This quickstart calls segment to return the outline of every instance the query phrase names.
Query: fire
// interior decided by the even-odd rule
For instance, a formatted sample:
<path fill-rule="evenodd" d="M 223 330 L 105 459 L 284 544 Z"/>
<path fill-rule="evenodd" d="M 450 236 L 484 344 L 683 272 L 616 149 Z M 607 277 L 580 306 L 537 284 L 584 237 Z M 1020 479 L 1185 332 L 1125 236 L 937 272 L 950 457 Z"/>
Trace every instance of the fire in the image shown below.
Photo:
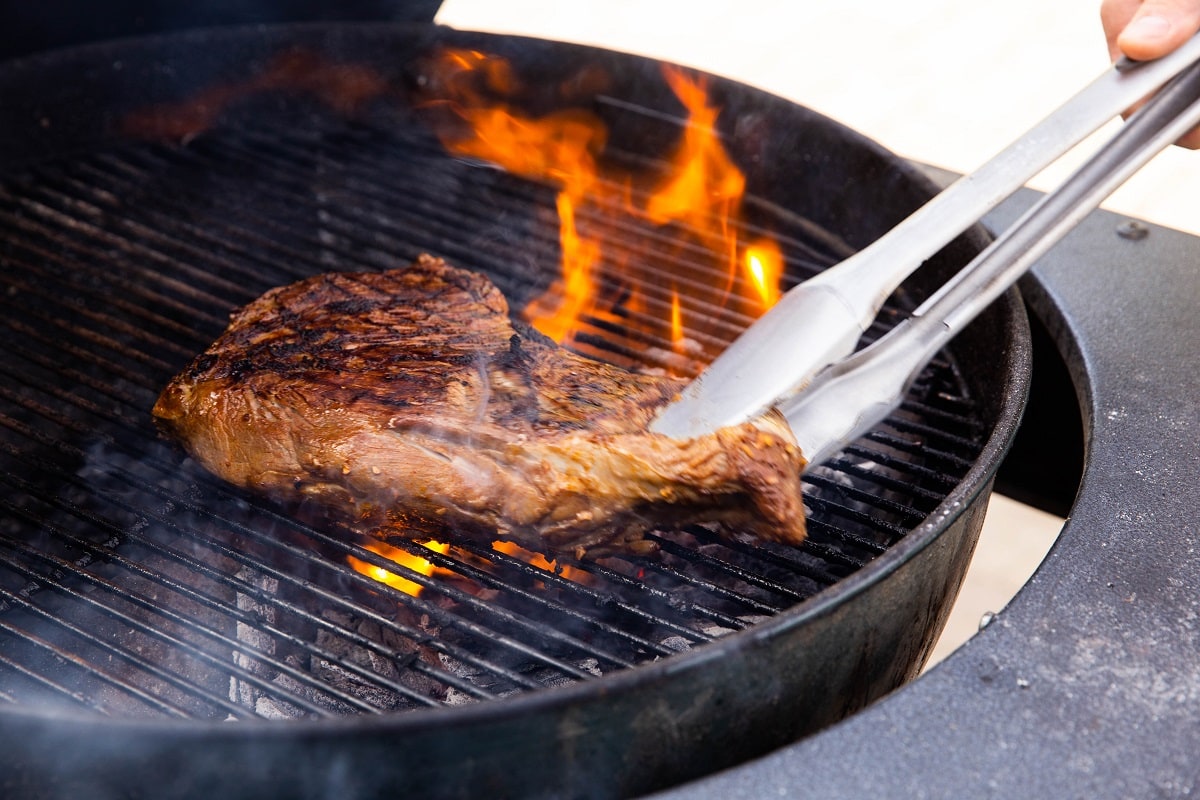
<path fill-rule="evenodd" d="M 565 565 L 560 565 L 541 554 L 520 547 L 512 542 L 498 540 L 491 543 L 492 550 L 513 556 L 539 569 L 557 574 L 567 579 L 586 584 L 592 580 L 590 573 Z M 369 541 L 363 544 L 364 549 L 381 556 L 404 568 L 425 576 L 456 576 L 454 571 L 438 567 L 419 555 L 378 541 Z M 420 595 L 424 589 L 422 585 L 387 569 L 352 556 L 347 556 L 348 565 L 364 576 L 415 597 Z M 463 552 L 446 543 L 434 540 L 417 543 L 432 552 L 468 558 Z"/>
<path fill-rule="evenodd" d="M 724 147 L 716 128 L 721 109 L 710 102 L 706 80 L 677 67 L 664 67 L 664 78 L 688 116 L 679 140 L 670 154 L 666 177 L 652 187 L 602 164 L 609 133 L 598 115 L 576 107 L 537 113 L 518 110 L 513 98 L 536 96 L 544 106 L 547 96 L 561 100 L 573 87 L 597 90 L 597 77 L 586 73 L 565 76 L 561 86 L 525 88 L 508 61 L 472 49 L 443 50 L 431 64 L 428 106 L 451 111 L 435 129 L 449 152 L 494 163 L 512 173 L 554 186 L 560 225 L 561 274 L 557 281 L 522 311 L 532 324 L 555 341 L 567 342 L 588 319 L 626 324 L 630 319 L 647 320 L 645 334 L 669 336 L 677 350 L 698 321 L 683 318 L 682 304 L 663 295 L 646 299 L 636 287 L 655 280 L 630 281 L 627 272 L 642 265 L 619 263 L 596 230 L 622 213 L 661 227 L 716 257 L 725 277 L 704 290 L 689 288 L 689 299 L 706 308 L 735 304 L 741 314 L 759 314 L 778 300 L 782 258 L 771 242 L 742 243 L 737 235 L 746 180 Z M 307 93 L 338 113 L 354 116 L 390 92 L 389 80 L 366 65 L 333 62 L 311 52 L 287 51 L 245 80 L 216 85 L 177 105 L 157 106 L 128 116 L 121 122 L 127 133 L 185 140 L 210 128 L 228 108 L 250 94 L 279 90 Z M 698 259 L 695 249 L 681 249 L 675 260 L 687 266 Z M 642 315 L 649 309 L 661 309 L 649 318 Z"/>
<path fill-rule="evenodd" d="M 681 349 L 685 337 L 680 299 L 677 291 L 673 289 L 671 295 L 671 340 L 674 348 L 677 352 Z"/>
<path fill-rule="evenodd" d="M 600 255 L 600 243 L 579 233 L 575 212 L 595 188 L 599 173 L 595 159 L 606 143 L 606 127 L 593 115 L 576 109 L 554 112 L 538 117 L 521 114 L 487 99 L 490 93 L 508 94 L 515 90 L 515 82 L 507 63 L 475 51 L 449 50 L 444 55 L 440 66 L 454 112 L 468 125 L 465 131 L 438 130 L 444 146 L 451 152 L 495 163 L 512 173 L 532 179 L 549 181 L 559 188 L 556 204 L 561 223 L 562 276 L 559 283 L 527 309 L 527 315 L 540 331 L 560 343 L 595 301 L 592 273 Z"/>
<path fill-rule="evenodd" d="M 425 576 L 433 576 L 438 568 L 427 560 L 410 552 L 376 541 L 370 541 L 363 544 L 364 549 L 381 556 L 401 566 Z M 376 581 L 413 596 L 419 595 L 423 587 L 417 583 L 376 565 L 351 556 L 347 556 L 347 563 L 358 572 Z M 449 544 L 431 540 L 419 544 L 433 552 L 445 555 L 449 550 Z"/>
<path fill-rule="evenodd" d="M 783 259 L 778 247 L 773 241 L 762 240 L 746 248 L 744 259 L 745 271 L 758 295 L 764 311 L 774 305 L 781 297 L 780 281 L 783 271 Z"/>
<path fill-rule="evenodd" d="M 716 133 L 715 125 L 719 110 L 707 104 L 705 84 L 692 81 L 678 68 L 666 68 L 664 73 L 669 85 L 688 111 L 689 117 L 684 136 L 672 158 L 672 175 L 651 197 L 645 208 L 646 217 L 657 224 L 680 223 L 695 231 L 719 252 L 736 259 L 737 238 L 730 230 L 730 216 L 737 208 L 745 188 L 745 178 L 728 156 Z"/>
<path fill-rule="evenodd" d="M 580 236 L 575 225 L 575 207 L 579 199 L 564 191 L 559 194 L 556 203 L 560 218 L 560 246 L 562 254 L 561 280 L 554 292 L 535 299 L 526 310 L 526 314 L 541 332 L 557 342 L 563 342 L 581 317 L 590 310 L 596 293 L 592 285 L 592 271 L 600 256 L 599 244 Z"/>
<path fill-rule="evenodd" d="M 567 341 L 585 318 L 611 319 L 613 298 L 602 297 L 601 275 L 615 279 L 607 283 L 625 285 L 620 276 L 600 272 L 615 268 L 606 257 L 604 241 L 588 231 L 583 221 L 606 218 L 614 208 L 666 229 L 716 255 L 726 276 L 723 285 L 710 287 L 719 306 L 737 298 L 744 313 L 761 313 L 778 300 L 782 260 L 778 246 L 766 241 L 747 246 L 738 241 L 737 232 L 746 180 L 724 148 L 716 126 L 720 109 L 709 102 L 706 82 L 678 68 L 664 68 L 664 78 L 689 115 L 681 137 L 669 159 L 668 175 L 639 202 L 630 188 L 632 177 L 601 168 L 601 156 L 609 138 L 602 120 L 588 111 L 570 109 L 535 115 L 518 111 L 504 99 L 520 94 L 523 89 L 507 62 L 476 51 L 446 51 L 436 67 L 442 102 L 464 125 L 439 126 L 437 133 L 450 152 L 491 162 L 515 174 L 555 185 L 560 223 L 561 275 L 551 288 L 524 308 L 525 316 L 542 332 L 559 343 Z M 678 297 L 672 294 L 669 318 L 661 321 L 678 349 L 687 326 Z M 617 301 L 627 312 L 645 307 L 645 301 L 633 290 L 622 293 Z"/>
<path fill-rule="evenodd" d="M 498 540 L 491 543 L 493 550 L 516 557 L 537 568 L 560 575 L 565 578 L 580 583 L 588 583 L 591 579 L 590 573 L 565 565 L 559 566 L 556 561 L 548 559 L 542 554 L 527 550 L 509 541 Z"/>

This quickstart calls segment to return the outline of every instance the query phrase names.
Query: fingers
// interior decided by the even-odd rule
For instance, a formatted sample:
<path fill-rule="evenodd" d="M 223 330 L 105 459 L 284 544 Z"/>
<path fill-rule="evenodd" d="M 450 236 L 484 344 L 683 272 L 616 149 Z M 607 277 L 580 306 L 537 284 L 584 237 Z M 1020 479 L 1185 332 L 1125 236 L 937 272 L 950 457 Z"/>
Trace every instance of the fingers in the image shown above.
<path fill-rule="evenodd" d="M 1172 51 L 1200 30 L 1200 0 L 1103 0 L 1101 6 L 1101 19 L 1108 44 L 1110 56 L 1114 61 L 1123 55 L 1136 60 L 1146 60 L 1160 57 Z M 1178 145 L 1200 150 L 1200 127 L 1178 141 Z"/>
<path fill-rule="evenodd" d="M 1106 39 L 1111 60 L 1115 61 L 1123 55 L 1117 40 L 1122 32 L 1133 18 L 1142 4 L 1142 0 L 1102 0 L 1100 12 L 1101 20 Z"/>
<path fill-rule="evenodd" d="M 1200 0 L 1104 0 L 1101 9 L 1101 16 L 1109 46 L 1110 53 L 1114 58 L 1122 54 L 1134 60 L 1146 60 L 1160 57 L 1177 48 L 1200 29 Z"/>

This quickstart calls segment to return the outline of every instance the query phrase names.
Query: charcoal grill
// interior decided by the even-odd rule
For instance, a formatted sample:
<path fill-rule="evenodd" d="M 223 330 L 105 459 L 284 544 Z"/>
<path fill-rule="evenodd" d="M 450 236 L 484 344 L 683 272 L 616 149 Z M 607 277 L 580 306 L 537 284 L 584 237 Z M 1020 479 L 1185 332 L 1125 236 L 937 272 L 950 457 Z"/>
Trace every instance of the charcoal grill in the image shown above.
<path fill-rule="evenodd" d="M 290 796 L 381 792 L 616 795 L 643 792 L 746 759 L 836 721 L 914 677 L 939 631 L 977 535 L 988 484 L 1020 414 L 1026 353 L 1021 306 L 1012 295 L 924 373 L 901 412 L 809 478 L 810 542 L 792 551 L 697 527 L 655 534 L 657 555 L 562 563 L 590 577 L 576 580 L 463 541 L 447 555 L 400 542 L 451 575 L 423 576 L 372 553 L 352 531 L 308 520 L 220 485 L 155 436 L 147 413 L 161 385 L 221 331 L 229 311 L 274 285 L 327 269 L 389 269 L 427 251 L 489 274 L 517 306 L 549 285 L 557 266 L 553 190 L 444 155 L 408 99 L 422 83 L 405 54 L 448 43 L 504 54 L 537 76 L 584 60 L 612 81 L 592 102 L 614 132 L 609 157 L 645 171 L 681 127 L 653 62 L 553 44 L 409 27 L 318 26 L 199 33 L 123 44 L 116 60 L 106 46 L 17 63 L 5 79 L 14 124 L 4 130 L 0 211 L 8 348 L 3 389 L 0 668 L 8 786 L 33 794 L 260 794 L 266 787 Z M 747 226 L 780 238 L 793 284 L 878 236 L 933 190 L 927 179 L 855 135 L 792 105 L 725 81 L 712 86 L 730 121 L 724 135 L 753 187 Z M 386 87 L 357 108 L 336 110 L 306 87 L 242 93 L 187 131 L 174 126 L 187 103 L 212 86 L 234 87 L 284 52 L 369 66 Z M 574 340 L 578 351 L 630 367 L 678 367 L 668 345 L 596 318 Z M 618 255 L 643 263 L 651 303 L 666 306 L 657 275 L 705 276 L 704 252 L 677 250 L 650 230 L 624 233 Z M 892 302 L 888 315 L 899 315 L 984 242 L 976 231 L 951 246 Z M 750 320 L 715 308 L 692 337 L 712 354 Z M 425 586 L 418 597 L 379 584 L 345 565 L 349 555 Z M 48 97 L 27 79 L 64 88 Z"/>
<path fill-rule="evenodd" d="M 1020 288 L 1035 315 L 1046 322 L 1046 336 L 1064 355 L 1083 410 L 1087 447 L 1082 483 L 1057 542 L 1026 586 L 984 630 L 922 678 L 837 726 L 720 775 L 655 797 L 688 800 L 767 797 L 788 794 L 796 786 L 816 797 L 904 796 L 949 797 L 987 796 L 1188 797 L 1198 784 L 1196 714 L 1200 685 L 1195 627 L 1200 569 L 1196 548 L 1197 466 L 1197 320 L 1200 238 L 1102 210 L 1093 214 L 1040 263 Z M 1038 198 L 1025 191 L 984 221 L 1003 230 Z M 1039 432 L 1061 424 L 1061 415 L 1035 420 Z"/>

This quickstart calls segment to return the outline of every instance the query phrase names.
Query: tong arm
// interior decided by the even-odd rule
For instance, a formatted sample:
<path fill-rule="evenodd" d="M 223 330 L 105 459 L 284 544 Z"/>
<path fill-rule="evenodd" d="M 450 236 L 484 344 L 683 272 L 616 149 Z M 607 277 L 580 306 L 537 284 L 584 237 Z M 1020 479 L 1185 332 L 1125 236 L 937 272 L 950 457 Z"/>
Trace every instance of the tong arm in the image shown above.
<path fill-rule="evenodd" d="M 1027 133 L 970 175 L 965 175 L 870 246 L 794 288 L 738 338 L 651 423 L 650 430 L 682 439 L 748 420 L 805 388 L 818 371 L 850 354 L 890 293 L 928 258 L 1091 133 L 1152 92 L 1200 58 L 1200 34 L 1166 57 L 1148 62 L 1119 61 Z"/>
<path fill-rule="evenodd" d="M 780 405 L 809 463 L 819 463 L 878 423 L 898 407 L 910 382 L 939 349 L 1014 283 L 1030 266 L 1153 156 L 1200 123 L 1200 62 L 1185 70 L 1134 114 L 1113 138 L 1053 192 L 1042 198 L 984 251 L 895 328 L 868 347 L 822 371 L 807 390 Z"/>

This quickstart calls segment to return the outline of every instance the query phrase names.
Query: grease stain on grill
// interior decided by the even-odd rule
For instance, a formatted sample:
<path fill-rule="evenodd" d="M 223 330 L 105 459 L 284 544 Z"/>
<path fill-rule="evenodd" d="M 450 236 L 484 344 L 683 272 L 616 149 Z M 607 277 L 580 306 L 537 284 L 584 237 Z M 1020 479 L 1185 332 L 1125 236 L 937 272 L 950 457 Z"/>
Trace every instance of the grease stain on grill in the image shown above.
<path fill-rule="evenodd" d="M 221 332 L 230 311 L 273 286 L 321 271 L 393 268 L 426 251 L 488 274 L 518 308 L 545 289 L 557 269 L 557 228 L 552 189 L 447 157 L 419 127 L 382 128 L 313 114 L 294 129 L 257 129 L 250 123 L 212 130 L 182 145 L 139 143 L 40 165 L 0 183 L 1 324 L 9 343 L 0 393 L 0 702 L 126 716 L 168 716 L 218 719 L 303 717 L 388 712 L 484 701 L 593 678 L 670 656 L 784 612 L 854 571 L 898 541 L 933 510 L 971 464 L 983 437 L 951 358 L 939 358 L 923 374 L 901 412 L 806 478 L 811 537 L 802 548 L 786 548 L 699 526 L 651 535 L 658 553 L 559 563 L 588 575 L 574 581 L 468 541 L 445 555 L 397 541 L 450 573 L 419 577 L 366 550 L 353 532 L 299 517 L 225 487 L 157 438 L 148 413 L 162 385 Z M 577 351 L 634 369 L 679 366 L 670 344 L 630 333 L 611 320 L 590 320 L 573 344 Z M 836 259 L 831 239 L 755 200 L 755 222 L 781 239 L 793 284 Z M 654 270 L 704 270 L 649 234 L 617 241 L 629 251 L 609 256 L 637 260 L 650 297 L 661 296 Z M 716 351 L 749 321 L 715 314 L 704 331 L 689 331 L 689 359 Z M 417 598 L 373 581 L 346 566 L 347 555 L 405 575 L 427 587 Z"/>

